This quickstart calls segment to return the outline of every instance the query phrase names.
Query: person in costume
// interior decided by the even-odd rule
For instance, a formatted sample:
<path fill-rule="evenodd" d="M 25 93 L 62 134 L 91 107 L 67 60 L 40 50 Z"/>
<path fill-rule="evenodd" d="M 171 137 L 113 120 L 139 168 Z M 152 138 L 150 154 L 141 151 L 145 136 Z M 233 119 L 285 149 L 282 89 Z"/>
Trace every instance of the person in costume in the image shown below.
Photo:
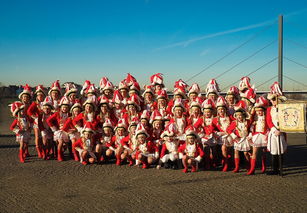
<path fill-rule="evenodd" d="M 266 174 L 271 175 L 276 175 L 280 174 L 280 169 L 282 165 L 279 164 L 281 163 L 279 160 L 279 155 L 281 155 L 281 159 L 283 158 L 283 154 L 286 152 L 287 148 L 286 134 L 282 132 L 279 130 L 278 107 L 278 102 L 282 102 L 286 100 L 286 98 L 283 94 L 278 83 L 279 82 L 274 82 L 272 86 L 271 85 L 271 90 L 267 97 L 270 101 L 272 105 L 272 106 L 268 107 L 266 117 L 267 124 L 270 130 L 268 136 L 268 141 L 267 148 L 271 155 L 272 159 L 272 171 L 271 171 Z"/>
<path fill-rule="evenodd" d="M 16 101 L 10 105 L 12 114 L 15 118 L 10 127 L 10 130 L 14 132 L 16 135 L 16 140 L 19 144 L 19 159 L 21 163 L 24 163 L 27 156 L 25 151 L 27 150 L 29 142 L 31 138 L 31 127 L 32 123 L 31 119 L 26 113 L 24 104 L 18 101 Z"/>
<path fill-rule="evenodd" d="M 235 111 L 234 108 L 237 103 L 240 99 L 239 89 L 235 86 L 231 86 L 233 87 L 230 87 L 226 94 L 225 99 L 227 102 L 229 116 L 230 114 L 232 117 Z"/>
<path fill-rule="evenodd" d="M 49 97 L 50 96 L 53 103 L 53 108 L 54 112 L 58 111 L 59 107 L 59 105 L 61 98 L 61 89 L 59 80 L 55 80 L 57 81 L 53 82 L 48 92 Z"/>
<path fill-rule="evenodd" d="M 144 100 L 143 110 L 147 110 L 151 112 L 156 108 L 156 104 L 154 96 L 153 86 L 152 85 L 148 85 L 144 87 L 144 92 L 142 96 L 143 96 Z"/>
<path fill-rule="evenodd" d="M 158 94 L 159 92 L 159 91 L 163 90 L 164 86 L 165 88 L 163 81 L 163 75 L 162 73 L 158 73 L 153 75 L 150 77 L 150 81 L 151 85 L 155 88 L 153 88 L 154 92 L 154 94 Z"/>
<path fill-rule="evenodd" d="M 115 135 L 113 136 L 111 140 L 111 145 L 110 143 L 109 148 L 107 151 L 107 156 L 109 156 L 110 152 L 115 154 L 116 160 L 116 165 L 120 166 L 122 161 L 121 156 L 124 150 L 123 149 L 121 142 L 121 140 L 127 136 L 127 125 L 124 119 L 122 119 L 118 121 L 117 125 L 114 130 L 115 131 Z"/>
<path fill-rule="evenodd" d="M 215 79 L 211 79 L 208 83 L 206 87 L 206 97 L 207 99 L 211 99 L 213 102 L 215 104 L 219 95 L 220 90 L 219 87 L 219 86 Z"/>
<path fill-rule="evenodd" d="M 170 123 L 174 123 L 176 125 L 177 133 L 177 138 L 183 143 L 185 139 L 185 137 L 184 132 L 185 134 L 185 129 L 187 126 L 187 120 L 184 114 L 185 110 L 186 112 L 183 101 L 180 99 L 176 99 L 176 101 L 174 102 L 172 110 L 173 116 L 170 121 Z"/>

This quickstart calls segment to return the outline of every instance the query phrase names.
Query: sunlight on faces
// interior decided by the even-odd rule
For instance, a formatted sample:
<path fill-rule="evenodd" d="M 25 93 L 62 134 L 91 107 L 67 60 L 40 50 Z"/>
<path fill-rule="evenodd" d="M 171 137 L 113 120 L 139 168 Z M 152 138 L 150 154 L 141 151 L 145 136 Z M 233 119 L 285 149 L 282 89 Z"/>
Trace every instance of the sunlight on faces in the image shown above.
<path fill-rule="evenodd" d="M 190 144 L 194 144 L 196 140 L 196 139 L 195 135 L 188 135 L 187 134 L 186 139 L 189 145 Z"/>
<path fill-rule="evenodd" d="M 167 106 L 167 101 L 163 98 L 159 98 L 158 101 L 158 106 L 161 108 L 163 108 Z"/>
<path fill-rule="evenodd" d="M 136 112 L 136 109 L 135 105 L 131 104 L 129 104 L 128 107 L 128 111 L 134 113 Z"/>
<path fill-rule="evenodd" d="M 148 127 L 148 120 L 143 118 L 142 120 L 141 118 L 141 124 L 144 124 L 142 125 L 146 127 L 147 125 Z"/>
<path fill-rule="evenodd" d="M 137 139 L 138 142 L 142 144 L 144 144 L 146 141 L 146 135 L 142 133 L 140 134 L 138 134 L 136 139 Z"/>
<path fill-rule="evenodd" d="M 61 105 L 61 112 L 64 113 L 68 113 L 69 110 L 69 106 L 67 105 Z"/>
<path fill-rule="evenodd" d="M 38 92 L 37 94 L 36 92 L 36 100 L 40 102 L 43 102 L 45 97 L 45 96 L 42 92 Z"/>
<path fill-rule="evenodd" d="M 225 98 L 228 104 L 231 105 L 235 103 L 235 99 L 234 95 L 227 95 Z"/>
<path fill-rule="evenodd" d="M 144 99 L 149 102 L 151 102 L 153 100 L 153 96 L 152 93 L 147 92 L 146 94 L 145 92 L 145 98 Z"/>
<path fill-rule="evenodd" d="M 125 128 L 119 127 L 119 129 L 118 127 L 116 131 L 118 136 L 124 136 L 125 132 Z"/>
<path fill-rule="evenodd" d="M 112 90 L 108 89 L 107 89 L 103 91 L 103 93 L 106 97 L 110 98 L 108 97 L 112 96 Z"/>
<path fill-rule="evenodd" d="M 193 106 L 191 109 L 191 115 L 195 116 L 196 118 L 199 114 L 200 116 L 201 110 L 198 106 Z"/>
<path fill-rule="evenodd" d="M 212 110 L 210 109 L 204 109 L 204 115 L 206 118 L 210 118 L 212 115 Z"/>
<path fill-rule="evenodd" d="M 153 128 L 156 129 L 161 129 L 162 127 L 162 121 L 160 120 L 157 120 L 153 121 Z"/>
<path fill-rule="evenodd" d="M 59 98 L 59 91 L 55 90 L 51 91 L 51 98 L 54 100 L 58 100 Z"/>
<path fill-rule="evenodd" d="M 193 101 L 197 98 L 198 94 L 196 93 L 191 93 L 189 94 L 189 98 L 192 102 Z"/>
<path fill-rule="evenodd" d="M 175 100 L 179 99 L 183 99 L 183 96 L 179 94 L 176 94 L 174 97 Z"/>
<path fill-rule="evenodd" d="M 108 105 L 106 104 L 101 104 L 100 109 L 102 113 L 107 113 L 108 111 Z"/>
<path fill-rule="evenodd" d="M 111 136 L 112 132 L 112 129 L 109 127 L 103 127 L 103 132 L 105 136 Z"/>
<path fill-rule="evenodd" d="M 76 100 L 76 93 L 71 93 L 68 98 L 69 98 L 70 101 L 73 102 Z"/>
<path fill-rule="evenodd" d="M 159 91 L 162 90 L 162 85 L 158 84 L 156 84 L 155 87 L 155 91 Z"/>
<path fill-rule="evenodd" d="M 72 111 L 72 113 L 74 117 L 78 116 L 81 112 L 81 109 L 79 107 L 75 107 Z"/>
<path fill-rule="evenodd" d="M 131 125 L 133 126 L 130 126 L 129 130 L 130 134 L 134 135 L 136 130 L 137 125 L 136 127 L 136 125 Z"/>
<path fill-rule="evenodd" d="M 93 111 L 93 105 L 88 103 L 89 104 L 86 104 L 84 108 L 85 108 L 85 112 L 88 113 L 94 112 Z"/>
<path fill-rule="evenodd" d="M 236 112 L 236 119 L 241 122 L 245 119 L 245 117 L 242 112 Z"/>
<path fill-rule="evenodd" d="M 83 136 L 87 141 L 87 139 L 91 139 L 93 134 L 92 132 L 86 131 L 84 133 L 83 131 Z"/>
<path fill-rule="evenodd" d="M 213 93 L 209 93 L 208 95 L 208 99 L 210 99 L 214 101 L 216 101 L 217 97 L 217 94 Z"/>
<path fill-rule="evenodd" d="M 226 113 L 226 109 L 223 107 L 218 107 L 217 110 L 218 115 L 220 116 L 224 116 Z"/>
<path fill-rule="evenodd" d="M 264 109 L 262 108 L 255 108 L 256 114 L 259 116 L 263 116 L 264 114 Z"/>
<path fill-rule="evenodd" d="M 127 97 L 128 95 L 128 90 L 126 89 L 120 89 L 119 91 L 123 98 Z"/>
<path fill-rule="evenodd" d="M 48 115 L 49 114 L 51 113 L 51 107 L 47 105 L 43 106 L 43 112 Z"/>
<path fill-rule="evenodd" d="M 95 94 L 91 92 L 89 93 L 88 94 L 87 92 L 86 97 L 89 98 L 93 96 L 95 96 Z"/>
<path fill-rule="evenodd" d="M 21 99 L 22 103 L 27 104 L 31 103 L 30 102 L 30 98 L 31 99 L 30 95 L 26 94 L 23 94 L 21 97 Z"/>
<path fill-rule="evenodd" d="M 134 94 L 138 95 L 137 91 L 133 89 L 131 90 L 129 90 L 129 96 L 133 96 Z"/>
<path fill-rule="evenodd" d="M 123 105 L 124 104 L 118 103 L 116 103 L 114 104 L 116 109 L 122 109 Z"/>
<path fill-rule="evenodd" d="M 181 117 L 183 115 L 183 111 L 182 107 L 175 107 L 174 112 L 175 116 L 177 117 Z"/>

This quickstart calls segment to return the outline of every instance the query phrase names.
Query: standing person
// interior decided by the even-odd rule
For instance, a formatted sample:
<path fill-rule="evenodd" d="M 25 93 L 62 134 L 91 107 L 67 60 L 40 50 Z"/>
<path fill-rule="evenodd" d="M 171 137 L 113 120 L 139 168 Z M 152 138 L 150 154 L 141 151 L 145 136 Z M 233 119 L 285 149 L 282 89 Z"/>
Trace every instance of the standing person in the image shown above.
<path fill-rule="evenodd" d="M 170 123 L 174 123 L 176 125 L 177 133 L 177 138 L 182 142 L 180 143 L 184 143 L 185 137 L 184 133 L 187 126 L 187 120 L 184 114 L 184 113 L 186 110 L 184 106 L 183 101 L 180 99 L 176 99 L 176 100 L 173 105 L 172 111 L 173 115 L 172 120 L 171 118 Z"/>
<path fill-rule="evenodd" d="M 163 120 L 169 116 L 171 112 L 169 111 L 167 111 L 168 101 L 168 97 L 167 93 L 165 89 L 158 91 L 156 95 L 157 95 L 156 100 L 156 108 L 160 113 L 163 119 Z"/>
<path fill-rule="evenodd" d="M 108 149 L 115 153 L 114 154 L 116 158 L 116 165 L 120 166 L 121 164 L 121 156 L 123 152 L 124 151 L 121 143 L 122 139 L 126 137 L 127 135 L 126 130 L 127 132 L 127 125 L 124 119 L 122 119 L 118 121 L 117 125 L 114 130 L 115 131 L 115 135 L 114 135 L 111 140 L 111 144 Z"/>
<path fill-rule="evenodd" d="M 38 125 L 38 118 L 40 114 L 42 114 L 44 100 L 46 96 L 45 93 L 44 88 L 42 85 L 38 85 L 34 94 L 36 97 L 35 99 L 30 106 L 27 111 L 28 116 L 32 118 L 34 121 L 33 127 L 35 136 L 35 144 L 38 155 L 38 158 L 42 158 L 43 157 L 42 142 L 41 132 Z"/>
<path fill-rule="evenodd" d="M 143 110 L 146 110 L 151 112 L 156 108 L 156 104 L 154 96 L 153 86 L 151 85 L 146 85 L 148 86 L 144 86 L 144 90 L 145 88 L 143 95 L 142 95 L 144 99 L 144 103 Z"/>
<path fill-rule="evenodd" d="M 111 120 L 107 119 L 103 124 L 102 131 L 103 129 L 102 136 L 100 139 L 101 151 L 100 149 L 101 155 L 100 159 L 98 158 L 99 161 L 103 162 L 107 162 L 115 149 L 112 145 L 112 138 L 114 134 L 114 127 L 111 122 Z"/>
<path fill-rule="evenodd" d="M 48 93 L 49 97 L 50 96 L 53 103 L 53 108 L 54 112 L 58 111 L 59 107 L 60 99 L 61 101 L 61 89 L 59 80 L 55 80 L 57 81 L 53 82 Z"/>
<path fill-rule="evenodd" d="M 71 106 L 75 104 L 78 100 L 79 101 L 77 98 L 77 93 L 78 89 L 76 88 L 75 84 L 71 83 L 66 83 L 65 86 L 65 94 L 63 95 L 67 97 L 69 101 Z"/>
<path fill-rule="evenodd" d="M 229 116 L 230 114 L 232 117 L 235 111 L 234 108 L 238 101 L 239 101 L 240 97 L 239 90 L 236 86 L 231 86 L 233 87 L 230 87 L 226 94 L 225 98 L 227 102 Z"/>
<path fill-rule="evenodd" d="M 222 164 L 223 168 L 222 171 L 224 172 L 228 172 L 230 154 L 230 150 L 233 146 L 233 142 L 231 136 L 227 133 L 227 129 L 230 125 L 233 119 L 232 117 L 228 115 L 227 104 L 225 99 L 221 96 L 219 96 L 217 100 L 216 109 L 217 107 L 217 115 L 213 120 L 212 122 L 214 127 L 216 131 L 215 136 L 216 134 L 217 144 L 222 147 L 221 148 L 222 152 Z"/>
<path fill-rule="evenodd" d="M 239 102 L 235 109 L 236 110 L 234 116 L 236 120 L 232 121 L 231 125 L 227 128 L 227 133 L 230 134 L 234 142 L 234 151 L 235 169 L 232 171 L 236 173 L 239 172 L 240 160 L 239 152 L 243 152 L 246 160 L 246 164 L 247 170 L 249 170 L 250 162 L 250 154 L 249 156 L 250 146 L 251 136 L 250 129 L 251 121 L 247 119 L 248 115 L 246 111 L 243 107 L 244 104 L 241 102 Z"/>
<path fill-rule="evenodd" d="M 60 109 L 47 119 L 47 122 L 51 129 L 54 133 L 54 140 L 57 144 L 57 160 L 59 161 L 63 161 L 63 150 L 64 146 L 66 148 L 68 144 L 69 140 L 68 134 L 64 131 L 62 129 L 65 123 L 68 119 L 70 115 L 69 116 L 69 112 L 70 104 L 68 98 L 64 96 L 61 100 L 59 104 Z M 72 153 L 69 154 L 72 155 Z"/>
<path fill-rule="evenodd" d="M 125 104 L 123 102 L 123 98 L 119 91 L 120 90 L 115 90 L 113 95 L 112 102 L 112 110 L 114 115 L 117 120 L 121 119 L 122 118 L 125 106 Z"/>
<path fill-rule="evenodd" d="M 121 159 L 123 160 L 127 158 L 127 159 L 129 162 L 129 166 L 131 166 L 135 163 L 134 162 L 135 159 L 137 165 L 138 163 L 138 161 L 135 154 L 138 146 L 138 143 L 135 136 L 137 124 L 138 124 L 138 121 L 132 121 L 129 126 L 128 129 L 129 134 L 121 140 L 121 144 L 124 150 L 122 154 L 121 155 Z"/>
<path fill-rule="evenodd" d="M 27 115 L 25 112 L 24 104 L 18 101 L 17 101 L 10 105 L 12 114 L 15 118 L 10 127 L 10 128 L 16 135 L 16 140 L 19 144 L 19 159 L 22 164 L 23 162 L 24 164 L 26 155 L 25 150 L 27 150 L 28 144 L 31 138 L 31 119 Z"/>
<path fill-rule="evenodd" d="M 179 155 L 182 160 L 183 165 L 184 167 L 183 172 L 186 173 L 188 172 L 188 167 L 190 166 L 192 167 L 191 172 L 197 172 L 198 164 L 201 160 L 204 155 L 204 153 L 202 149 L 200 144 L 196 141 L 200 139 L 192 126 L 191 126 L 187 128 L 185 133 L 186 137 L 186 142 L 178 148 Z"/>
<path fill-rule="evenodd" d="M 272 157 L 272 171 L 267 173 L 269 175 L 276 175 L 280 174 L 280 170 L 282 161 L 280 162 L 278 158 L 279 156 L 283 159 L 283 154 L 286 152 L 287 148 L 286 134 L 282 132 L 279 130 L 278 107 L 278 101 L 285 101 L 287 97 L 283 96 L 283 95 L 279 85 L 278 82 L 273 82 L 275 83 L 271 86 L 271 90 L 267 97 L 270 101 L 272 105 L 272 106 L 267 109 L 267 113 L 266 118 L 267 124 L 270 130 L 268 137 L 268 141 L 267 148 L 270 153 Z"/>
<path fill-rule="evenodd" d="M 184 107 L 185 107 L 188 100 L 186 100 L 186 88 L 189 86 L 181 79 L 177 81 L 176 81 L 174 85 L 173 98 L 168 103 L 167 112 L 173 113 L 173 110 L 175 102 L 177 102 L 178 104 L 179 101 L 182 102 Z"/>
<path fill-rule="evenodd" d="M 262 96 L 260 96 L 256 101 L 254 108 L 255 113 L 253 114 L 252 125 L 251 127 L 252 131 L 252 144 L 251 144 L 253 148 L 252 150 L 251 167 L 247 175 L 252 175 L 254 174 L 257 160 L 257 155 L 260 148 L 262 151 L 262 173 L 265 173 L 266 167 L 266 157 L 267 137 L 269 132 L 268 129 L 266 121 L 266 109 L 268 105 L 268 101 Z"/>
<path fill-rule="evenodd" d="M 211 99 L 213 102 L 215 106 L 220 91 L 219 86 L 215 79 L 211 79 L 208 83 L 206 87 L 206 97 L 207 99 Z"/>
<path fill-rule="evenodd" d="M 163 75 L 162 73 L 158 73 L 156 74 L 155 74 L 150 77 L 150 82 L 152 86 L 153 84 L 154 88 L 154 94 L 158 94 L 159 92 L 159 91 L 163 90 L 164 86 L 165 88 L 163 81 Z"/>

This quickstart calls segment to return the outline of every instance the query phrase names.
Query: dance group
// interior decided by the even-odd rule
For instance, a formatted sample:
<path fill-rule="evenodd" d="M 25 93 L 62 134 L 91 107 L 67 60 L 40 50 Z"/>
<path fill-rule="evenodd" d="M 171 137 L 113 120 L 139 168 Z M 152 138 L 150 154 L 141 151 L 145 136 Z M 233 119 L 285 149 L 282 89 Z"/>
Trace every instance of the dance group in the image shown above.
<path fill-rule="evenodd" d="M 130 74 L 115 87 L 106 76 L 101 79 L 98 88 L 87 79 L 80 92 L 73 83 L 66 83 L 63 93 L 58 80 L 54 82 L 47 93 L 46 89 L 41 85 L 37 86 L 34 92 L 27 84 L 19 95 L 19 100 L 10 105 L 12 114 L 15 118 L 10 128 L 16 135 L 16 140 L 20 144 L 19 155 L 20 162 L 24 163 L 29 154 L 28 145 L 32 129 L 34 130 L 36 150 L 39 158 L 47 160 L 51 159 L 64 160 L 63 153 L 68 150 L 69 156 L 85 165 L 96 163 L 102 164 L 115 159 L 116 165 L 127 164 L 131 166 L 135 165 L 145 169 L 149 167 L 179 169 L 183 169 L 183 172 L 216 169 L 219 165 L 224 173 L 230 170 L 236 173 L 240 171 L 240 166 L 244 161 L 248 176 L 255 173 L 257 155 L 261 153 L 262 173 L 266 173 L 266 151 L 272 155 L 272 170 L 268 173 L 274 175 L 279 174 L 280 162 L 277 158 L 287 150 L 286 134 L 279 131 L 277 109 L 278 102 L 285 100 L 278 83 L 274 83 L 269 94 L 256 98 L 256 93 L 248 77 L 242 77 L 238 87 L 234 86 L 230 87 L 225 97 L 221 96 L 219 88 L 215 79 L 211 79 L 207 85 L 205 97 L 201 94 L 199 84 L 193 83 L 190 87 L 181 79 L 175 82 L 172 99 L 169 98 L 163 82 L 163 76 L 160 72 L 150 77 L 150 84 L 145 86 L 142 91 L 137 80 Z"/>

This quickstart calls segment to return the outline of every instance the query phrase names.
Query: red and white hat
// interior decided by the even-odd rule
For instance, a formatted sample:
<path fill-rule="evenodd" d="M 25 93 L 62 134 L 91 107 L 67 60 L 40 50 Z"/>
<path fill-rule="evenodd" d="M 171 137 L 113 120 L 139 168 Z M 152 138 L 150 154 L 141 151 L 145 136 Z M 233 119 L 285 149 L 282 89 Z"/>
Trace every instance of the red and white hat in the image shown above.
<path fill-rule="evenodd" d="M 173 95 L 176 96 L 174 95 L 179 95 L 183 97 L 181 98 L 186 98 L 186 93 L 184 88 L 182 87 L 176 87 L 175 89 L 174 87 Z"/>
<path fill-rule="evenodd" d="M 56 81 L 52 83 L 51 87 L 48 93 L 48 95 L 51 95 L 52 90 L 53 91 L 58 91 L 61 95 L 61 89 L 59 80 L 56 80 Z"/>
<path fill-rule="evenodd" d="M 134 82 L 136 82 L 138 81 L 134 78 L 136 77 L 134 77 L 129 73 L 128 72 L 126 79 L 125 79 L 127 86 L 131 87 L 129 86 L 133 85 Z"/>
<path fill-rule="evenodd" d="M 151 93 L 153 96 L 154 94 L 153 86 L 151 85 L 145 85 L 144 87 L 144 91 L 142 95 L 144 97 L 146 93 Z"/>
<path fill-rule="evenodd" d="M 96 96 L 89 96 L 85 102 L 84 101 L 83 106 L 88 105 L 86 104 L 91 104 L 95 109 L 97 105 L 97 100 Z"/>
<path fill-rule="evenodd" d="M 73 93 L 77 93 L 78 89 L 76 88 L 75 84 L 71 83 L 66 83 L 64 84 L 65 88 L 65 92 L 64 96 L 70 97 L 68 96 Z"/>
<path fill-rule="evenodd" d="M 127 129 L 127 125 L 125 119 L 119 119 L 117 124 L 114 130 L 115 132 L 118 128 L 122 128 Z"/>
<path fill-rule="evenodd" d="M 184 92 L 187 88 L 188 86 L 188 84 L 181 79 L 179 79 L 179 80 L 175 82 L 174 87 L 175 88 L 183 88 Z"/>
<path fill-rule="evenodd" d="M 122 103 L 123 99 L 123 98 L 120 92 L 118 91 L 120 90 L 115 90 L 113 95 L 112 102 L 113 103 L 117 103 L 118 104 Z"/>
<path fill-rule="evenodd" d="M 36 94 L 40 92 L 44 94 L 46 96 L 45 90 L 47 90 L 42 86 L 44 85 L 40 85 L 36 86 L 36 89 L 34 94 Z"/>
<path fill-rule="evenodd" d="M 122 80 L 119 84 L 118 88 L 119 90 L 124 89 L 128 90 L 128 86 L 126 82 L 126 80 Z"/>
<path fill-rule="evenodd" d="M 31 97 L 32 97 L 32 93 L 31 88 L 27 83 L 24 87 L 23 85 L 23 91 L 19 94 L 18 98 L 19 97 L 20 100 L 22 96 L 22 95 L 26 94 L 30 96 Z"/>
<path fill-rule="evenodd" d="M 140 86 L 138 82 L 136 81 L 135 80 L 132 84 L 132 86 L 131 84 L 129 90 L 132 91 L 130 90 L 135 90 L 138 94 L 140 90 Z"/>
<path fill-rule="evenodd" d="M 94 84 L 91 84 L 86 88 L 84 93 L 87 95 L 88 94 L 92 94 L 96 95 L 97 94 L 97 90 Z"/>
<path fill-rule="evenodd" d="M 99 83 L 100 88 L 101 92 L 102 90 L 106 85 L 109 80 L 107 77 L 102 77 Z"/>
<path fill-rule="evenodd" d="M 76 99 L 74 104 L 72 106 L 70 110 L 71 114 L 73 111 L 73 109 L 78 108 L 80 108 L 82 111 L 82 107 L 80 101 L 77 99 Z"/>
<path fill-rule="evenodd" d="M 163 121 L 170 121 L 171 119 L 171 115 L 169 114 L 167 114 L 163 116 Z"/>
<path fill-rule="evenodd" d="M 138 117 L 134 117 L 130 122 L 128 129 L 130 132 L 130 128 L 133 126 L 137 126 L 139 122 L 139 121 Z"/>
<path fill-rule="evenodd" d="M 89 80 L 86 80 L 84 83 L 80 92 L 81 95 L 83 95 L 88 87 L 92 84 L 91 83 Z"/>
<path fill-rule="evenodd" d="M 165 128 L 160 137 L 163 138 L 166 136 L 170 136 L 168 137 L 174 136 L 176 135 L 178 131 L 177 132 L 177 128 L 174 122 L 170 122 Z"/>
<path fill-rule="evenodd" d="M 267 99 L 262 96 L 261 96 L 258 98 L 257 99 L 254 106 L 255 110 L 257 108 L 261 108 L 266 109 L 268 107 L 269 103 Z"/>
<path fill-rule="evenodd" d="M 185 130 L 185 136 L 187 137 L 192 135 L 195 136 L 196 139 L 199 139 L 199 135 L 197 133 L 195 128 L 191 125 L 189 125 Z"/>
<path fill-rule="evenodd" d="M 86 122 L 81 132 L 83 135 L 85 131 L 86 132 L 90 132 L 94 134 L 95 132 L 93 124 L 90 122 Z"/>
<path fill-rule="evenodd" d="M 250 102 L 255 103 L 256 95 L 256 94 L 255 90 L 251 87 L 252 88 L 248 88 L 244 93 L 241 93 L 241 97 L 249 100 Z"/>
<path fill-rule="evenodd" d="M 102 88 L 101 89 L 102 92 L 106 90 L 110 90 L 113 91 L 114 89 L 114 85 L 111 83 L 113 82 L 107 81 L 105 86 Z"/>
<path fill-rule="evenodd" d="M 150 118 L 150 122 L 151 124 L 155 121 L 157 120 L 162 121 L 162 117 L 161 113 L 157 110 L 154 110 L 151 115 Z"/>
<path fill-rule="evenodd" d="M 287 99 L 283 94 L 281 90 L 280 86 L 278 82 L 274 82 L 271 86 L 270 88 L 271 90 L 269 94 L 267 96 L 268 99 L 271 100 L 276 97 L 282 101 L 285 101 Z"/>
<path fill-rule="evenodd" d="M 138 95 L 134 94 L 130 97 L 129 97 L 128 101 L 128 105 L 134 105 L 137 109 L 139 111 L 141 110 L 140 103 L 140 97 L 139 99 Z"/>
<path fill-rule="evenodd" d="M 223 96 L 219 96 L 217 99 L 216 106 L 216 108 L 222 107 L 227 108 L 227 103 L 224 97 Z"/>
<path fill-rule="evenodd" d="M 156 95 L 157 95 L 156 99 L 164 99 L 168 100 L 168 98 L 167 91 L 164 89 L 160 90 L 159 90 Z"/>
<path fill-rule="evenodd" d="M 17 117 L 17 113 L 22 110 L 24 109 L 24 105 L 23 103 L 19 101 L 16 101 L 9 105 L 10 107 L 11 112 L 14 117 Z"/>
<path fill-rule="evenodd" d="M 174 102 L 174 104 L 172 108 L 172 113 L 174 113 L 176 107 L 181 107 L 183 110 L 184 112 L 186 110 L 182 99 L 176 99 Z"/>
<path fill-rule="evenodd" d="M 202 111 L 206 109 L 211 109 L 212 111 L 215 107 L 215 106 L 214 102 L 210 99 L 207 99 L 202 103 L 201 108 L 202 106 Z"/>
<path fill-rule="evenodd" d="M 149 121 L 150 119 L 150 115 L 151 117 L 150 112 L 149 110 L 143 110 L 143 111 L 140 118 L 143 119 L 145 119 Z"/>
<path fill-rule="evenodd" d="M 213 94 L 219 95 L 220 90 L 218 85 L 215 79 L 211 79 L 208 83 L 206 89 L 206 96 L 207 98 L 210 93 L 215 93 Z"/>
<path fill-rule="evenodd" d="M 232 95 L 236 98 L 238 99 L 240 94 L 239 91 L 239 89 L 235 86 L 231 86 L 228 91 L 227 90 L 226 96 Z"/>
<path fill-rule="evenodd" d="M 113 129 L 114 128 L 110 119 L 106 119 L 104 123 L 103 124 L 103 128 L 108 128 L 106 127 Z"/>
<path fill-rule="evenodd" d="M 239 88 L 240 91 L 245 91 L 243 90 L 247 89 L 251 88 L 250 79 L 250 78 L 246 76 L 244 77 L 243 77 L 240 79 Z"/>
<path fill-rule="evenodd" d="M 43 103 L 43 106 L 49 106 L 52 110 L 54 108 L 52 98 L 50 96 L 46 96 L 46 97 Z"/>
<path fill-rule="evenodd" d="M 200 97 L 197 97 L 195 100 L 190 103 L 190 110 L 192 107 L 196 107 L 203 108 L 201 106 L 204 100 Z"/>
<path fill-rule="evenodd" d="M 241 101 L 238 102 L 234 107 L 235 111 L 234 115 L 235 119 L 237 117 L 237 113 L 242 113 L 246 116 L 244 117 L 248 117 L 248 114 L 246 110 L 247 110 L 247 106 L 245 102 L 241 100 Z"/>
<path fill-rule="evenodd" d="M 70 106 L 70 102 L 68 98 L 65 96 L 63 96 L 60 101 L 59 106 L 65 105 Z"/>
<path fill-rule="evenodd" d="M 164 87 L 163 80 L 163 75 L 162 73 L 158 73 L 156 74 L 155 74 L 150 77 L 150 81 L 151 85 L 162 85 L 162 87 Z"/>
<path fill-rule="evenodd" d="M 193 83 L 189 89 L 188 94 L 189 95 L 193 93 L 196 93 L 198 95 L 200 92 L 200 88 L 198 84 L 197 83 Z"/>
<path fill-rule="evenodd" d="M 146 130 L 143 124 L 141 123 L 140 122 L 137 126 L 135 134 L 135 138 L 137 138 L 138 135 L 142 134 L 146 135 L 146 138 L 150 136 L 149 135 Z"/>

